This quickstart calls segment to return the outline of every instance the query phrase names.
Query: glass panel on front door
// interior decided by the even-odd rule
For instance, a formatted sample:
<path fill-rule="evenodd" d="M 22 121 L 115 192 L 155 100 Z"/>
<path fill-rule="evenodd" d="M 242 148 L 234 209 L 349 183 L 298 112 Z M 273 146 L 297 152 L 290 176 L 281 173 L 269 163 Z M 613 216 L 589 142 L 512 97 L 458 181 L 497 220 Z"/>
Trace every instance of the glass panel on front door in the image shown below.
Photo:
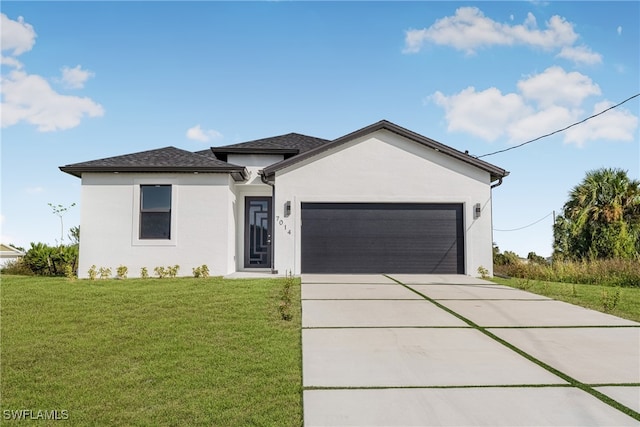
<path fill-rule="evenodd" d="M 271 268 L 271 197 L 245 197 L 245 260 L 244 264 L 245 268 Z"/>

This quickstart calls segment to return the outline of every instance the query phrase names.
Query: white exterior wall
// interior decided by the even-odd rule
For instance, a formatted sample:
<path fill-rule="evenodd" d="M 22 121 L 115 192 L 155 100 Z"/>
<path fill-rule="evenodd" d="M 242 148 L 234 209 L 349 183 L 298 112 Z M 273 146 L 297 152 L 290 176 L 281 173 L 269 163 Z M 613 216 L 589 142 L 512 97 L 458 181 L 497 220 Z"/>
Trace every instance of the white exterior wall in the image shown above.
<path fill-rule="evenodd" d="M 291 272 L 296 275 L 301 273 L 300 207 L 302 202 L 408 202 L 431 203 L 462 203 L 464 207 L 465 251 L 465 271 L 467 275 L 476 276 L 478 267 L 482 266 L 492 274 L 492 236 L 490 174 L 468 164 L 411 141 L 385 130 L 381 130 L 289 167 L 276 173 L 276 197 L 274 201 L 275 243 L 275 267 L 280 273 Z M 480 218 L 474 219 L 473 208 L 476 203 L 480 203 L 482 210 Z M 284 217 L 284 204 L 291 200 L 292 211 L 290 217 Z"/>
<path fill-rule="evenodd" d="M 232 164 L 249 167 L 260 167 L 260 169 L 283 160 L 284 156 L 281 154 L 228 154 L 227 158 L 227 162 Z"/>
<path fill-rule="evenodd" d="M 80 255 L 78 273 L 79 277 L 88 277 L 88 271 L 91 266 L 111 268 L 114 277 L 118 266 L 127 265 L 129 277 L 139 277 L 141 268 L 146 267 L 150 276 L 154 275 L 154 268 L 159 266 L 180 265 L 179 276 L 192 276 L 192 268 L 205 264 L 209 267 L 211 275 L 223 275 L 234 271 L 235 263 L 233 259 L 236 226 L 233 216 L 235 196 L 232 190 L 233 182 L 229 174 L 182 174 L 84 173 L 82 178 Z M 138 239 L 140 202 L 139 189 L 141 184 L 172 184 L 172 217 L 171 240 L 142 240 Z"/>

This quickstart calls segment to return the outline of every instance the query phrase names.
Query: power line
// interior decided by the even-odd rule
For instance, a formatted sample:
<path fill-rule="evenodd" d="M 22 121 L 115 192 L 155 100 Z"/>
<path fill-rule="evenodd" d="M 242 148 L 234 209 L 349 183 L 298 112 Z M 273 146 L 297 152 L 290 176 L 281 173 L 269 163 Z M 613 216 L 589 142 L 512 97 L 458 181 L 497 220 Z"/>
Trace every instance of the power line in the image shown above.
<path fill-rule="evenodd" d="M 521 230 L 532 226 L 542 221 L 552 215 L 555 212 L 550 212 L 550 213 L 546 215 L 542 218 L 532 223 L 522 227 L 511 229 L 505 229 L 507 230 L 501 229 L 493 229 L 494 231 L 503 232 L 508 232 Z"/>
<path fill-rule="evenodd" d="M 515 149 L 539 140 L 553 135 L 567 130 L 571 128 L 603 114 L 622 105 L 627 102 L 635 98 L 640 96 L 640 92 L 628 98 L 623 101 L 604 110 L 575 123 L 563 128 L 552 132 L 527 141 L 518 145 L 486 154 L 480 155 L 475 158 L 480 158 L 489 156 L 501 153 Z"/>

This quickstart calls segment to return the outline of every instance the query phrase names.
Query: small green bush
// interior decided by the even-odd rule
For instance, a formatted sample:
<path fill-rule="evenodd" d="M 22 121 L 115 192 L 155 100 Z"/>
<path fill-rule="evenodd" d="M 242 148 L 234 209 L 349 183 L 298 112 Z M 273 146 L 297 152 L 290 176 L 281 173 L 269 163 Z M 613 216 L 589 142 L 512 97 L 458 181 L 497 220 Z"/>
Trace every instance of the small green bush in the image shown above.
<path fill-rule="evenodd" d="M 69 280 L 73 280 L 77 277 L 76 276 L 71 265 L 67 264 L 66 266 L 65 264 L 65 275 Z"/>
<path fill-rule="evenodd" d="M 292 275 L 287 274 L 287 276 L 283 279 L 282 284 L 282 288 L 280 296 L 280 300 L 278 306 L 278 310 L 280 314 L 281 320 L 288 321 L 292 320 L 293 316 L 291 308 L 292 303 L 291 298 L 291 287 L 294 283 L 294 279 Z"/>
<path fill-rule="evenodd" d="M 107 279 L 111 277 L 112 272 L 111 268 L 107 267 L 100 267 L 99 271 L 100 277 L 100 279 Z"/>
<path fill-rule="evenodd" d="M 92 265 L 89 269 L 88 271 L 88 275 L 90 280 L 95 280 L 97 277 L 98 272 L 96 268 L 97 268 L 96 265 Z"/>
<path fill-rule="evenodd" d="M 603 287 L 601 293 L 601 300 L 604 313 L 605 312 L 609 312 L 616 308 L 620 300 L 621 296 L 621 289 L 618 287 L 611 288 Z"/>
<path fill-rule="evenodd" d="M 117 267 L 116 272 L 117 276 L 115 276 L 119 279 L 126 279 L 127 277 L 128 271 L 128 267 L 124 266 L 125 265 L 121 265 Z"/>
<path fill-rule="evenodd" d="M 164 278 L 168 275 L 168 271 L 163 267 L 162 266 L 158 266 L 154 268 L 155 275 L 156 274 L 160 280 Z"/>
<path fill-rule="evenodd" d="M 180 266 L 179 265 L 176 265 L 172 266 L 168 266 L 166 270 L 168 277 L 173 278 L 175 278 L 177 275 L 180 268 Z"/>
<path fill-rule="evenodd" d="M 197 267 L 193 268 L 192 271 L 195 278 L 208 278 L 210 273 L 208 267 L 205 263 L 204 265 Z"/>
<path fill-rule="evenodd" d="M 140 277 L 143 279 L 147 279 L 149 278 L 148 269 L 146 267 L 142 267 L 140 273 Z"/>

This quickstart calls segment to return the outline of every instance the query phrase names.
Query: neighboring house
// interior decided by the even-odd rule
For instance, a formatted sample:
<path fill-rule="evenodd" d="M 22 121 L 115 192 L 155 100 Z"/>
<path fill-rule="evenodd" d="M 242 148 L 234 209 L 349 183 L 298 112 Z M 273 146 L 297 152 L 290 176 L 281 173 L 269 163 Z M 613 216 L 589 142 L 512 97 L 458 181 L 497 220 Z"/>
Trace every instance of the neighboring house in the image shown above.
<path fill-rule="evenodd" d="M 25 256 L 25 253 L 9 245 L 1 244 L 0 242 L 0 267 L 4 267 L 8 262 L 15 261 Z"/>
<path fill-rule="evenodd" d="M 332 141 L 293 133 L 193 153 L 171 147 L 63 166 L 59 169 L 82 179 L 79 276 L 85 278 L 91 265 L 109 267 L 128 266 L 129 276 L 137 276 L 143 266 L 151 273 L 156 266 L 179 265 L 181 275 L 190 275 L 192 268 L 206 264 L 214 276 L 240 271 L 267 271 L 292 274 L 309 273 L 421 273 L 477 275 L 480 265 L 492 273 L 492 216 L 491 191 L 509 172 L 387 121 L 381 121 Z"/>

